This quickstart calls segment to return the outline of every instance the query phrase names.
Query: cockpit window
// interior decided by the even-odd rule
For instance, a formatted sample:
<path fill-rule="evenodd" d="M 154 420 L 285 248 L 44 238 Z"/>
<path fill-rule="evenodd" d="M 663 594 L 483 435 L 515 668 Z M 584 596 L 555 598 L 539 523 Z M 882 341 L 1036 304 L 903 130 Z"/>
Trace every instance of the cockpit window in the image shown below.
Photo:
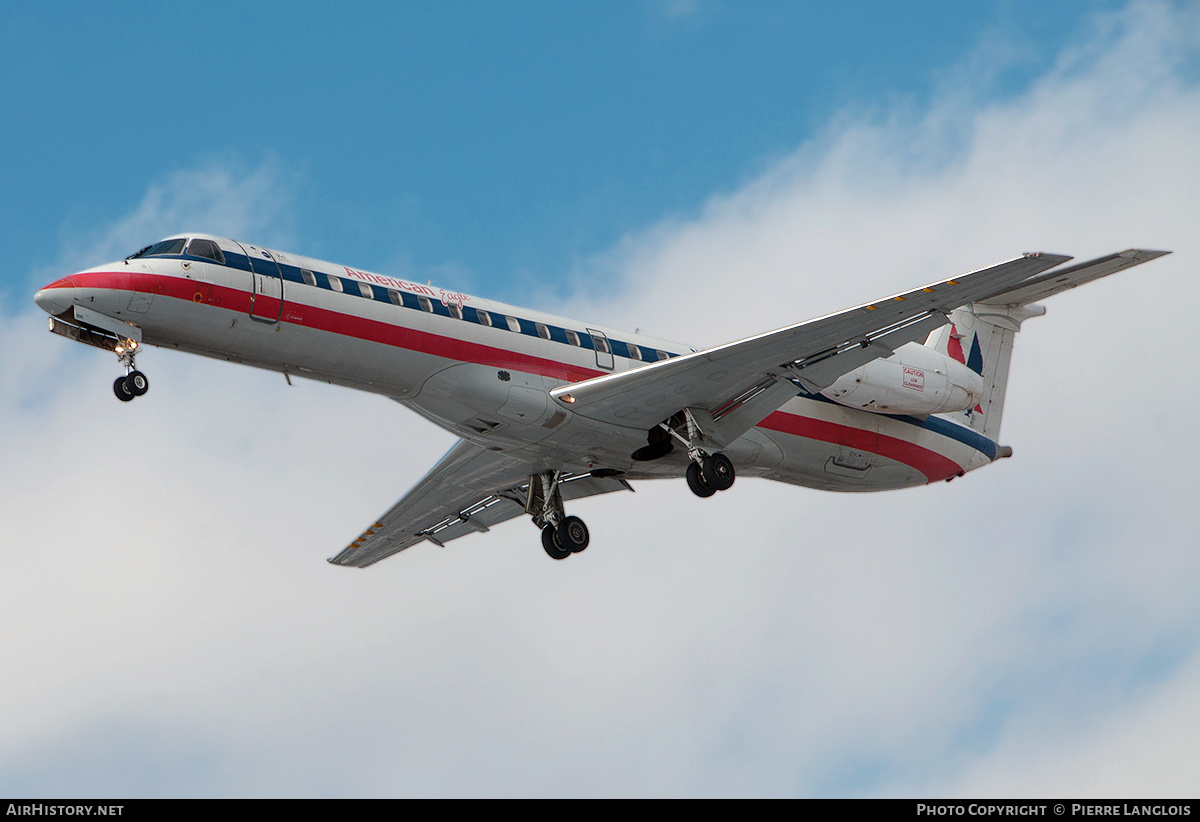
<path fill-rule="evenodd" d="M 162 241 L 146 248 L 131 257 L 130 259 L 144 257 L 172 255 L 181 253 L 187 241 L 186 238 L 177 238 Z"/>
<path fill-rule="evenodd" d="M 202 239 L 192 239 L 188 247 L 188 254 L 194 256 L 207 258 L 219 263 L 224 264 L 224 260 L 223 255 L 216 243 L 210 240 Z"/>

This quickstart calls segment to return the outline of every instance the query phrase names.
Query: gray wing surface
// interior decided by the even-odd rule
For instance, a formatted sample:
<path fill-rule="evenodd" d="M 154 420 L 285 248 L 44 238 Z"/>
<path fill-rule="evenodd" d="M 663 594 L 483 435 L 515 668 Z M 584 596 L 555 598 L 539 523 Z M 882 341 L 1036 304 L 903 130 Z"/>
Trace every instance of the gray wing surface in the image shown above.
<path fill-rule="evenodd" d="M 877 358 L 890 356 L 901 345 L 922 339 L 947 322 L 947 313 L 971 302 L 1020 306 L 1169 253 L 1134 249 L 1051 271 L 1072 258 L 1062 255 L 1032 254 L 827 316 L 696 353 L 553 389 L 550 396 L 574 413 L 621 426 L 648 429 L 686 407 L 707 424 L 718 442 L 731 442 L 796 393 L 793 379 L 812 392 L 828 386 L 842 375 Z M 329 562 L 363 568 L 425 540 L 439 545 L 474 532 L 485 532 L 495 525 L 525 513 L 530 477 L 534 470 L 530 465 L 462 439 L 394 506 Z M 566 474 L 559 485 L 564 501 L 631 488 L 624 479 L 583 474 Z"/>
<path fill-rule="evenodd" d="M 343 566 L 366 567 L 423 541 L 442 546 L 447 542 L 471 533 L 488 531 L 490 527 L 525 513 L 529 480 L 532 470 L 528 464 L 461 439 L 404 497 L 329 562 Z M 623 479 L 585 474 L 565 474 L 559 487 L 564 501 L 631 488 Z"/>
<path fill-rule="evenodd" d="M 796 393 L 789 379 L 798 379 L 810 392 L 822 389 L 844 374 L 876 358 L 890 356 L 900 345 L 923 338 L 947 322 L 946 314 L 960 306 L 1010 289 L 1072 258 L 1064 255 L 1028 254 L 1009 261 L 834 314 L 735 342 L 617 374 L 607 375 L 554 389 L 550 395 L 576 414 L 622 426 L 649 429 L 681 409 L 690 408 L 708 413 L 721 430 L 719 438 L 730 442 Z"/>

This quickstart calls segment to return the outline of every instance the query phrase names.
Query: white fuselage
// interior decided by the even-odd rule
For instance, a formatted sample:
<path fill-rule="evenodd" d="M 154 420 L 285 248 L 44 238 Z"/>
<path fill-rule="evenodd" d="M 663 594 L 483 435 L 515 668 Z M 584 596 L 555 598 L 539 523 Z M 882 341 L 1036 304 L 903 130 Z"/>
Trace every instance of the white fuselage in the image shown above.
<path fill-rule="evenodd" d="M 222 248 L 223 263 L 179 255 L 133 258 L 71 275 L 40 290 L 36 301 L 52 315 L 63 315 L 77 305 L 140 328 L 143 342 L 387 395 L 457 435 L 517 457 L 537 471 L 612 469 L 632 478 L 681 476 L 688 460 L 681 450 L 651 462 L 633 460 L 630 454 L 647 443 L 647 431 L 597 422 L 560 406 L 547 394 L 551 388 L 694 351 L 688 346 L 510 306 L 451 291 L 211 237 Z M 959 413 L 918 417 L 871 413 L 798 390 L 797 395 L 726 449 L 741 476 L 757 476 L 827 490 L 862 491 L 908 487 L 953 477 L 994 460 L 998 446 L 972 430 Z"/>

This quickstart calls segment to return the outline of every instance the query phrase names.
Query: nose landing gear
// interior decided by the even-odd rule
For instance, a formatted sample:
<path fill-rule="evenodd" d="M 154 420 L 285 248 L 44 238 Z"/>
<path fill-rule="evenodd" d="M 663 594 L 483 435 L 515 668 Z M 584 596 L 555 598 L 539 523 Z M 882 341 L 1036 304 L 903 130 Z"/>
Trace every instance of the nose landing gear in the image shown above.
<path fill-rule="evenodd" d="M 144 374 L 136 369 L 134 360 L 138 343 L 133 340 L 125 340 L 115 348 L 120 364 L 126 368 L 126 376 L 117 378 L 113 385 L 114 392 L 118 399 L 124 402 L 130 401 L 136 397 L 144 395 L 148 391 L 149 385 L 148 379 Z"/>

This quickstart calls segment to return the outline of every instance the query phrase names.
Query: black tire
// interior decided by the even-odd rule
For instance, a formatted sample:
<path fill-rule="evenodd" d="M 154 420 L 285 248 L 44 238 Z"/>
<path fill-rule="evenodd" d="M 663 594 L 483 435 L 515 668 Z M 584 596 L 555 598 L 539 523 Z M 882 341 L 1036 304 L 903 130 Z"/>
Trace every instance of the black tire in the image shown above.
<path fill-rule="evenodd" d="M 573 516 L 567 516 L 559 523 L 556 529 L 556 535 L 559 545 L 573 553 L 577 553 L 586 549 L 590 541 L 590 534 L 585 524 L 580 518 Z"/>
<path fill-rule="evenodd" d="M 704 478 L 699 465 L 694 462 L 689 462 L 686 471 L 686 478 L 689 487 L 696 496 L 703 498 L 710 497 L 716 493 L 716 489 L 712 488 Z"/>
<path fill-rule="evenodd" d="M 126 375 L 125 380 L 129 390 L 135 397 L 144 395 L 148 390 L 149 385 L 148 380 L 142 372 L 135 370 Z"/>
<path fill-rule="evenodd" d="M 712 488 L 718 491 L 728 490 L 735 482 L 735 471 L 732 461 L 722 453 L 718 452 L 708 456 L 703 461 L 702 469 L 703 477 Z"/>
<path fill-rule="evenodd" d="M 542 530 L 542 543 L 545 551 L 552 559 L 561 560 L 570 556 L 571 552 L 560 545 L 554 527 L 550 525 L 546 525 Z"/>
<path fill-rule="evenodd" d="M 134 399 L 134 395 L 128 385 L 125 377 L 120 377 L 115 381 L 113 386 L 114 392 L 118 399 L 124 402 L 128 402 Z"/>

